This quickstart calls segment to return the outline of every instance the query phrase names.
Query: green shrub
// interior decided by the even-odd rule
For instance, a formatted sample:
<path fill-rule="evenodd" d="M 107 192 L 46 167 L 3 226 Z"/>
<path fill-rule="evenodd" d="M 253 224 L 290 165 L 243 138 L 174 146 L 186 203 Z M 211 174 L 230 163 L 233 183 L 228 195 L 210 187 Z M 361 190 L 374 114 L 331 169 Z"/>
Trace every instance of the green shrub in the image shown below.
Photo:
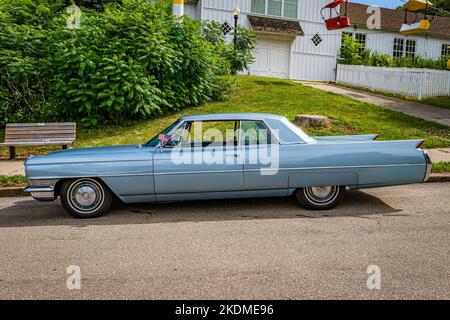
<path fill-rule="evenodd" d="M 343 64 L 360 65 L 386 67 L 422 68 L 425 68 L 443 70 L 447 70 L 447 58 L 443 57 L 438 59 L 429 59 L 418 56 L 413 58 L 404 56 L 402 57 L 394 58 L 387 54 L 371 51 L 366 49 L 362 49 L 362 45 L 353 37 L 343 34 L 343 45 L 340 54 L 339 63 Z"/>
<path fill-rule="evenodd" d="M 216 47 L 219 52 L 221 57 L 225 60 L 221 65 L 228 67 L 227 71 L 236 74 L 237 72 L 245 70 L 249 68 L 250 64 L 254 62 L 254 57 L 253 53 L 256 46 L 256 39 L 254 33 L 246 29 L 239 26 L 233 32 L 231 35 L 233 43 L 226 43 L 221 24 L 215 21 L 207 21 L 203 23 L 203 30 L 204 38 Z M 234 39 L 236 35 L 236 44 L 234 44 Z"/>
<path fill-rule="evenodd" d="M 344 64 L 358 65 L 364 63 L 361 55 L 362 45 L 355 39 L 347 34 L 343 34 L 343 44 L 340 52 L 339 63 Z"/>

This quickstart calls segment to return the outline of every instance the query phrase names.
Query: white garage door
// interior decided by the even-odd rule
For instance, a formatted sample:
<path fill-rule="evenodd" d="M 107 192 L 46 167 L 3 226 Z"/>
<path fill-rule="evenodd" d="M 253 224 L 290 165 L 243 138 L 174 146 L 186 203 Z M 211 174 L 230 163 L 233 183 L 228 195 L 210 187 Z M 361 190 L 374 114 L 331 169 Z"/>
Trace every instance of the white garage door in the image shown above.
<path fill-rule="evenodd" d="M 290 40 L 280 40 L 269 38 L 265 38 L 257 37 L 257 46 L 255 54 L 255 61 L 250 68 L 250 73 L 254 75 L 281 78 L 289 78 L 290 43 Z"/>

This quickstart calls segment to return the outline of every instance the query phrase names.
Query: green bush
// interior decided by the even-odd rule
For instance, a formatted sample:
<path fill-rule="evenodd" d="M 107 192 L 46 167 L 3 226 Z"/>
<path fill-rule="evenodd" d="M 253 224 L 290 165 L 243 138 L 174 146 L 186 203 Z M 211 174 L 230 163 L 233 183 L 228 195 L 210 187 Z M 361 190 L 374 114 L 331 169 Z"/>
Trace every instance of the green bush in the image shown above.
<path fill-rule="evenodd" d="M 152 2 L 141 0 L 104 1 L 100 0 L 83 1 L 80 29 L 70 29 L 65 26 L 71 14 L 66 9 L 69 0 L 0 0 L 0 127 L 9 122 L 46 120 L 69 121 L 78 121 L 89 128 L 107 122 L 117 123 L 126 119 L 144 119 L 175 111 L 188 106 L 195 106 L 207 101 L 225 98 L 230 83 L 221 76 L 233 70 L 229 55 L 231 45 L 225 43 L 224 39 L 213 40 L 198 21 L 185 17 L 177 20 L 171 13 L 171 0 L 159 0 Z M 246 66 L 252 54 L 246 50 L 240 66 Z"/>
<path fill-rule="evenodd" d="M 443 70 L 447 70 L 447 58 L 443 57 L 439 59 L 427 59 L 419 56 L 414 57 L 406 57 L 406 56 L 395 58 L 391 57 L 390 55 L 377 52 L 373 52 L 367 49 L 363 50 L 361 44 L 354 38 L 348 35 L 343 35 L 343 44 L 340 55 L 339 63 L 343 64 L 360 65 L 386 67 L 422 68 L 425 68 Z"/>

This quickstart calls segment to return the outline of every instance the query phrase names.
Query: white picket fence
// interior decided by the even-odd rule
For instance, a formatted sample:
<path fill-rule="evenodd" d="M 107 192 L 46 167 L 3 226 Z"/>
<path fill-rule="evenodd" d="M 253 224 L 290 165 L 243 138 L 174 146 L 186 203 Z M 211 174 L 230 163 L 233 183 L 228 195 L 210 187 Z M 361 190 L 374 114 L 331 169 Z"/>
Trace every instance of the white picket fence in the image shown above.
<path fill-rule="evenodd" d="M 420 100 L 427 97 L 444 96 L 450 96 L 450 71 L 444 71 L 428 69 L 398 68 L 376 67 L 353 65 L 344 65 L 338 64 L 337 69 L 337 83 L 345 84 L 367 88 L 373 90 L 384 91 L 400 95 L 415 97 Z"/>

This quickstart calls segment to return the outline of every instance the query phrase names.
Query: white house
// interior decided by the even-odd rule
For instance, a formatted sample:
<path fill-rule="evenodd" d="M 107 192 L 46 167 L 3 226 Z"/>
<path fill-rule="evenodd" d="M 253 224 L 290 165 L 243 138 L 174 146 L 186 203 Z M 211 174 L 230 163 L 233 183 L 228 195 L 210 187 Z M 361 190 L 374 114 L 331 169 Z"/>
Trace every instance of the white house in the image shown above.
<path fill-rule="evenodd" d="M 435 58 L 447 53 L 450 42 L 450 18 L 437 17 L 432 23 L 432 27 L 427 35 L 404 37 L 398 31 L 403 21 L 403 11 L 385 9 L 381 9 L 381 30 L 367 30 L 366 21 L 369 16 L 366 5 L 349 3 L 349 15 L 353 26 L 345 30 L 327 31 L 319 11 L 332 0 L 186 0 L 185 9 L 185 14 L 193 18 L 201 20 L 215 20 L 222 24 L 224 32 L 230 37 L 231 31 L 234 24 L 233 9 L 238 6 L 242 12 L 239 18 L 239 24 L 253 30 L 257 36 L 257 49 L 255 55 L 256 60 L 247 73 L 255 75 L 304 80 L 327 81 L 335 81 L 337 60 L 340 51 L 342 32 L 350 33 L 364 44 L 365 48 L 397 56 L 404 55 L 417 55 Z"/>

